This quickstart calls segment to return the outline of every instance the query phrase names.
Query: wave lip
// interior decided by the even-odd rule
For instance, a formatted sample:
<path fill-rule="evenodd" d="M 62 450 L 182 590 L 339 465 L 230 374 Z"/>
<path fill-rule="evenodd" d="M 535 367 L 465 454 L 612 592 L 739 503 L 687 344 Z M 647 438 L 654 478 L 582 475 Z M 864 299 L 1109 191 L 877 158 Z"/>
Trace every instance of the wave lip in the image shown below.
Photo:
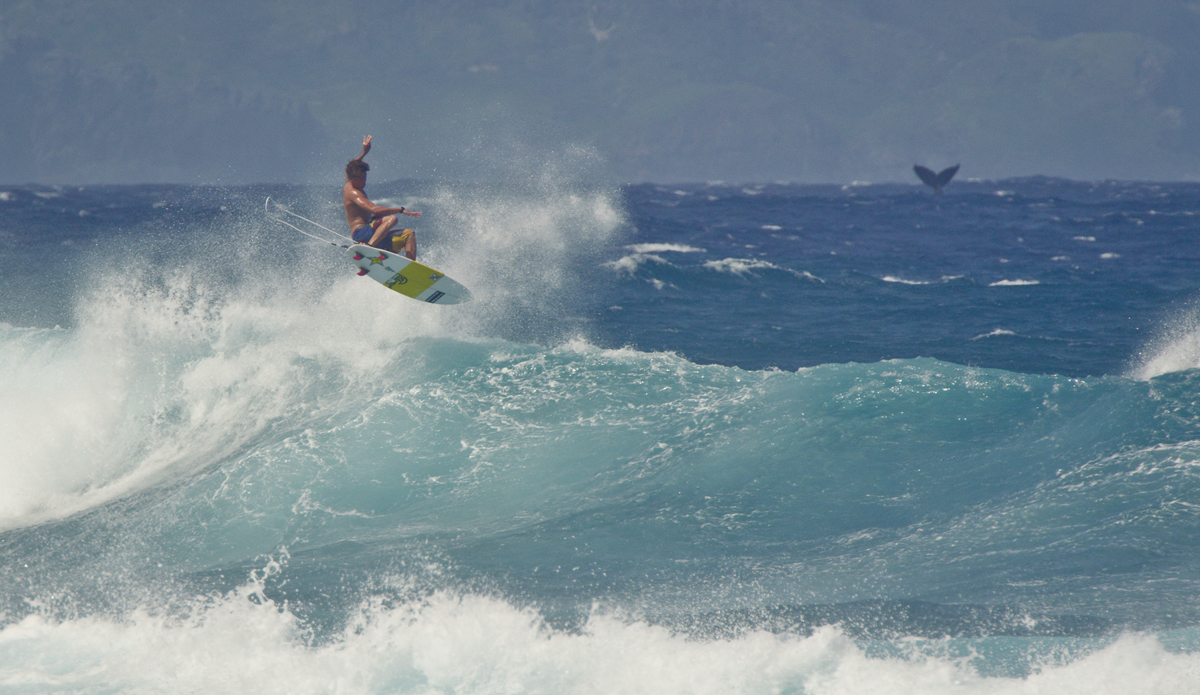
<path fill-rule="evenodd" d="M 643 243 L 625 246 L 625 250 L 633 252 L 615 261 L 610 261 L 603 264 L 606 268 L 631 275 L 635 275 L 639 268 L 647 263 L 654 263 L 660 265 L 672 265 L 662 254 L 667 253 L 679 253 L 683 254 L 704 253 L 705 249 L 691 246 L 686 244 L 666 243 Z"/>
<path fill-rule="evenodd" d="M 706 261 L 703 265 L 704 268 L 724 273 L 740 276 L 752 275 L 757 271 L 780 271 L 790 274 L 799 279 L 809 280 L 824 283 L 822 279 L 806 271 L 800 271 L 780 266 L 771 262 L 760 259 L 732 258 L 726 258 L 719 260 Z"/>
<path fill-rule="evenodd" d="M 1010 330 L 997 328 L 987 333 L 974 336 L 971 340 L 980 340 L 993 337 L 1003 337 L 1018 336 L 1015 332 Z"/>
<path fill-rule="evenodd" d="M 929 281 L 910 280 L 890 275 L 885 275 L 880 279 L 884 282 L 917 286 L 922 286 L 934 284 L 933 282 Z"/>
<path fill-rule="evenodd" d="M 706 249 L 691 246 L 686 244 L 668 243 L 643 243 L 625 246 L 625 248 L 637 254 L 653 254 L 666 252 L 685 253 L 703 253 Z"/>
<path fill-rule="evenodd" d="M 917 280 L 913 280 L 893 275 L 884 275 L 879 279 L 883 282 L 916 286 L 927 286 L 942 283 L 948 283 L 953 281 L 962 279 L 964 275 L 945 275 L 941 277 L 937 281 Z"/>
<path fill-rule="evenodd" d="M 1200 369 L 1200 304 L 1195 304 L 1180 311 L 1166 320 L 1156 336 L 1149 341 L 1146 347 L 1142 349 L 1135 362 L 1127 372 L 1129 377 L 1140 380 L 1149 380 L 1169 373 Z"/>

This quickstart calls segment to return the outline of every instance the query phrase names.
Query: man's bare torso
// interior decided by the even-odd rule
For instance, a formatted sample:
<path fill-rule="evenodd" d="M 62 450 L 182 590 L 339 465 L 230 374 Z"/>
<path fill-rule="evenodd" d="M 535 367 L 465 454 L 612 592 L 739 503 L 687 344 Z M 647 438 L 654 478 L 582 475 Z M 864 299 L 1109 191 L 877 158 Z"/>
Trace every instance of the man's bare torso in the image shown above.
<path fill-rule="evenodd" d="M 367 201 L 365 194 L 351 182 L 346 182 L 343 188 L 343 202 L 347 223 L 352 231 L 372 222 L 373 215 L 361 205 L 360 201 Z"/>

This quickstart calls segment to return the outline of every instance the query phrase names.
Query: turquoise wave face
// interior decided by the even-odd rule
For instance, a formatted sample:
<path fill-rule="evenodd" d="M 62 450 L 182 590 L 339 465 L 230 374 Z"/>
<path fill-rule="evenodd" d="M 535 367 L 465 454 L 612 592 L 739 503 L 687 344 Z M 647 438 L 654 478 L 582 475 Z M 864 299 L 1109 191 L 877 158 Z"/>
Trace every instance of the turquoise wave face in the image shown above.
<path fill-rule="evenodd" d="M 57 258 L 72 282 L 28 262 L 42 247 L 0 243 L 5 317 L 0 333 L 0 686 L 5 691 L 412 692 L 829 692 L 913 681 L 925 692 L 1130 692 L 1154 676 L 1167 692 L 1190 693 L 1196 660 L 1198 392 L 1194 311 L 1180 305 L 1138 356 L 1094 340 L 1108 329 L 1085 318 L 1113 311 L 1139 279 L 1102 257 L 1058 268 L 1052 239 L 996 241 L 987 253 L 1014 261 L 964 278 L 943 274 L 937 238 L 924 238 L 913 267 L 896 270 L 892 227 L 873 227 L 854 254 L 833 227 L 805 237 L 784 214 L 794 199 L 706 188 L 669 192 L 662 208 L 720 217 L 693 237 L 655 217 L 630 240 L 613 198 L 584 191 L 482 199 L 430 190 L 428 259 L 472 287 L 473 301 L 451 311 L 398 300 L 323 247 L 289 244 L 232 205 L 149 204 L 165 191 L 139 189 L 137 215 L 93 196 L 87 216 L 72 207 L 88 196 L 43 191 L 17 221 L 47 231 L 71 216 Z M 842 362 L 846 345 L 876 354 L 923 345 L 991 359 L 1012 346 L 1094 375 L 1123 360 L 1128 376 L 1066 376 L 974 367 L 932 357 Z M 835 198 L 827 193 L 810 210 L 902 209 L 922 224 L 938 215 L 922 197 Z M 814 366 L 787 370 L 730 366 L 785 355 L 803 337 Z M 1130 306 L 1178 295 L 1182 274 L 1168 268 Z M 947 296 L 981 324 L 955 334 L 952 319 L 925 321 Z M 746 246 L 746 225 L 781 236 L 769 259 Z M 1062 200 L 1019 201 L 1045 225 Z M 999 214 L 990 199 L 954 201 L 955 210 Z M 1071 235 L 1091 234 L 1092 220 L 1067 223 Z M 956 240 L 953 258 L 986 257 Z M 521 224 L 495 226 L 497 204 Z M 1046 327 L 1068 316 L 1061 341 Z M 1141 253 L 1144 237 L 1113 255 Z"/>
<path fill-rule="evenodd" d="M 579 340 L 550 349 L 501 341 L 430 337 L 384 343 L 352 354 L 307 342 L 301 350 L 261 326 L 257 333 L 225 332 L 219 342 L 158 355 L 157 392 L 138 379 L 115 437 L 140 443 L 129 472 L 112 471 L 47 496 L 36 525 L 12 528 L 3 535 L 0 674 L 11 683 L 32 669 L 85 692 L 114 687 L 171 687 L 184 661 L 200 668 L 193 682 L 218 690 L 265 683 L 246 662 L 291 665 L 269 682 L 293 690 L 361 679 L 360 692 L 419 692 L 435 685 L 489 693 L 498 681 L 583 693 L 615 671 L 683 693 L 684 670 L 754 692 L 809 692 L 812 684 L 930 678 L 921 663 L 989 688 L 1072 679 L 1072 663 L 1145 663 L 1133 673 L 1185 676 L 1194 665 L 1195 634 L 1170 628 L 1188 622 L 1195 581 L 1195 537 L 1186 506 L 1196 496 L 1194 405 L 1200 377 L 1191 371 L 1143 382 L 1119 378 L 1072 379 L 971 368 L 926 359 L 839 365 L 789 372 L 697 365 L 671 354 L 601 349 Z M 71 332 L 8 331 L 2 340 L 7 357 L 54 354 L 73 359 Z M 209 454 L 192 459 L 164 453 L 203 440 Z M 770 677 L 739 666 L 752 654 L 772 664 Z M 1129 628 L 1153 629 L 1160 640 L 1112 637 Z M 94 502 L 84 510 L 61 501 L 73 497 Z M 73 513 L 51 519 L 56 503 Z"/>
<path fill-rule="evenodd" d="M 125 410 L 100 439 L 114 446 L 86 448 L 85 432 L 59 422 L 45 457 L 73 444 L 81 454 L 72 476 L 27 481 L 19 499 L 43 503 L 9 510 L 7 578 L 37 595 L 92 595 L 99 576 L 101 603 L 126 601 L 129 582 L 157 592 L 161 582 L 203 592 L 231 590 L 267 557 L 286 549 L 289 570 L 308 578 L 281 592 L 297 610 L 357 602 L 361 592 L 343 588 L 423 558 L 438 568 L 436 586 L 481 586 L 561 613 L 606 600 L 663 619 L 764 605 L 782 607 L 921 598 L 939 603 L 1016 605 L 1027 611 L 1089 616 L 1088 626 L 1175 623 L 1197 578 L 1189 502 L 1196 494 L 1196 372 L 1182 372 L 1147 382 L 1116 378 L 1071 379 L 964 367 L 927 359 L 825 366 L 790 372 L 696 365 L 672 354 L 600 349 L 580 340 L 551 349 L 497 341 L 430 337 L 384 343 L 352 353 L 314 340 L 293 347 L 294 327 L 283 321 L 250 334 L 224 330 L 213 343 L 161 353 L 125 371 Z M 27 372 L 37 356 L 77 357 L 70 332 L 6 330 L 3 350 Z M 96 382 L 98 404 L 78 403 L 100 411 L 121 389 L 112 382 Z M 32 435 L 12 434 L 27 451 L 37 450 Z M 971 632 L 973 616 L 965 614 L 954 629 Z M 24 613 L 13 593 L 8 611 Z"/>

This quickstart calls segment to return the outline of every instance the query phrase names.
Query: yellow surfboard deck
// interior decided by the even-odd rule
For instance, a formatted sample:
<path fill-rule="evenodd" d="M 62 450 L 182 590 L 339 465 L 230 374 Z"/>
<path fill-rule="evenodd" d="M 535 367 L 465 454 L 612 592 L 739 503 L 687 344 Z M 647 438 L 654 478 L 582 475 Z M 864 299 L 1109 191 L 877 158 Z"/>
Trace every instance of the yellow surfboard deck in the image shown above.
<path fill-rule="evenodd" d="M 351 261 L 360 268 L 359 275 L 365 275 L 398 293 L 428 303 L 455 304 L 470 300 L 470 292 L 464 286 L 437 270 L 418 262 L 408 260 L 405 256 L 365 245 L 356 244 L 349 247 L 348 251 Z"/>

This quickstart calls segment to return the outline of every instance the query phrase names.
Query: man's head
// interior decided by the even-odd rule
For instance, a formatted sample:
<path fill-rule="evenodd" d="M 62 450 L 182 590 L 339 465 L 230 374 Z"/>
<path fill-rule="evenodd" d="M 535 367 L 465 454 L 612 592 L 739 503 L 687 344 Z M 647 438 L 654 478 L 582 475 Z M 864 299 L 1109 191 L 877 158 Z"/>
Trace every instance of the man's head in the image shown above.
<path fill-rule="evenodd" d="M 355 159 L 348 162 L 345 168 L 347 180 L 351 182 L 365 182 L 367 172 L 370 168 L 368 164 L 360 159 Z"/>

